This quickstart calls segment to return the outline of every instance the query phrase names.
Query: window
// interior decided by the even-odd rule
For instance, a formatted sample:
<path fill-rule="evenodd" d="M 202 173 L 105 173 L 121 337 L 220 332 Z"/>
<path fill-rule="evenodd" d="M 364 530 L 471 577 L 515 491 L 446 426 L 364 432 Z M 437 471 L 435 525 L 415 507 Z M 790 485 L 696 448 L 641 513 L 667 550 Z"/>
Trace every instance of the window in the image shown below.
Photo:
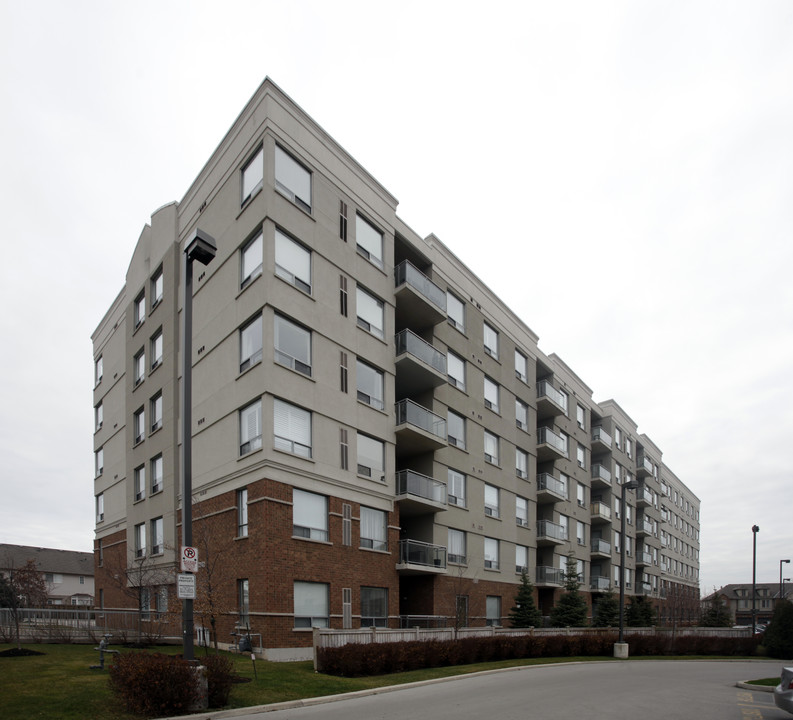
<path fill-rule="evenodd" d="M 501 598 L 497 596 L 486 596 L 486 626 L 500 626 L 501 622 Z"/>
<path fill-rule="evenodd" d="M 145 319 L 146 313 L 146 306 L 145 293 L 141 292 L 134 302 L 134 320 L 136 329 L 142 324 Z"/>
<path fill-rule="evenodd" d="M 164 550 L 163 539 L 163 517 L 159 517 L 151 520 L 151 551 L 152 555 L 162 554 Z"/>
<path fill-rule="evenodd" d="M 465 418 L 457 414 L 450 410 L 447 411 L 447 426 L 448 440 L 449 444 L 459 448 L 465 451 L 466 446 L 465 429 Z"/>
<path fill-rule="evenodd" d="M 101 401 L 95 408 L 95 432 L 102 428 L 103 422 L 103 404 Z"/>
<path fill-rule="evenodd" d="M 103 375 L 103 357 L 99 356 L 95 361 L 95 385 L 97 385 L 101 382 Z"/>
<path fill-rule="evenodd" d="M 141 350 L 134 356 L 134 386 L 137 387 L 145 378 L 145 350 Z"/>
<path fill-rule="evenodd" d="M 492 410 L 497 413 L 499 412 L 499 388 L 498 384 L 485 375 L 484 380 L 484 397 L 485 407 Z"/>
<path fill-rule="evenodd" d="M 262 273 L 263 253 L 263 238 L 261 230 L 259 233 L 244 245 L 241 251 L 240 266 L 241 284 L 241 288 L 245 288 L 249 284 Z"/>
<path fill-rule="evenodd" d="M 293 536 L 298 537 L 320 541 L 328 542 L 328 504 L 327 497 L 295 488 L 293 488 Z"/>
<path fill-rule="evenodd" d="M 576 536 L 578 545 L 583 546 L 586 544 L 585 535 L 585 527 L 584 523 L 580 521 L 576 521 Z"/>
<path fill-rule="evenodd" d="M 348 317 L 348 299 L 347 278 L 341 274 L 339 287 L 340 295 L 340 314 L 344 317 Z"/>
<path fill-rule="evenodd" d="M 484 566 L 486 569 L 499 570 L 499 542 L 497 539 L 485 537 L 484 540 Z"/>
<path fill-rule="evenodd" d="M 311 420 L 311 412 L 279 399 L 274 399 L 274 440 L 276 449 L 296 454 L 305 457 L 310 458 L 312 454 Z"/>
<path fill-rule="evenodd" d="M 380 338 L 384 338 L 384 306 L 381 300 L 376 298 L 360 287 L 356 287 L 357 324 L 365 330 Z"/>
<path fill-rule="evenodd" d="M 240 329 L 240 372 L 243 372 L 253 365 L 261 361 L 263 344 L 262 333 L 262 316 L 259 315 L 252 320 Z"/>
<path fill-rule="evenodd" d="M 447 291 L 447 319 L 448 323 L 463 333 L 465 329 L 465 306 L 463 302 L 450 292 Z"/>
<path fill-rule="evenodd" d="M 141 408 L 135 412 L 133 418 L 133 427 L 134 439 L 133 444 L 137 444 L 143 441 L 146 433 L 145 426 L 145 413 L 144 408 Z"/>
<path fill-rule="evenodd" d="M 306 293 L 311 293 L 311 254 L 309 250 L 277 229 L 275 233 L 275 274 Z"/>
<path fill-rule="evenodd" d="M 521 545 L 516 545 L 515 552 L 515 569 L 516 573 L 528 572 L 528 547 Z"/>
<path fill-rule="evenodd" d="M 367 587 L 361 586 L 361 627 L 387 627 L 388 623 L 388 617 L 387 604 L 388 592 L 387 588 Z"/>
<path fill-rule="evenodd" d="M 249 616 L 249 583 L 248 579 L 241 579 L 237 581 L 237 590 L 239 614 L 239 618 L 238 625 L 243 628 L 249 628 L 250 621 Z"/>
<path fill-rule="evenodd" d="M 103 493 L 99 493 L 95 498 L 96 514 L 96 522 L 98 523 L 104 521 L 104 498 Z"/>
<path fill-rule="evenodd" d="M 516 398 L 515 404 L 516 420 L 516 426 L 522 430 L 528 432 L 528 405 L 522 401 Z"/>
<path fill-rule="evenodd" d="M 499 489 L 492 485 L 485 483 L 484 488 L 484 510 L 486 515 L 497 518 L 500 516 Z"/>
<path fill-rule="evenodd" d="M 449 383 L 460 390 L 465 392 L 465 361 L 451 351 L 447 351 L 447 370 Z"/>
<path fill-rule="evenodd" d="M 515 352 L 515 369 L 516 377 L 524 383 L 528 382 L 528 358 L 516 349 Z"/>
<path fill-rule="evenodd" d="M 496 359 L 498 359 L 498 332 L 490 325 L 486 322 L 483 323 L 484 341 L 484 349 L 486 353 Z"/>
<path fill-rule="evenodd" d="M 274 316 L 274 333 L 275 359 L 278 363 L 310 377 L 312 373 L 311 356 L 311 332 L 305 328 L 279 315 Z"/>
<path fill-rule="evenodd" d="M 383 234 L 364 218 L 358 214 L 356 216 L 356 240 L 358 253 L 362 255 L 378 267 L 383 268 Z"/>
<path fill-rule="evenodd" d="M 516 496 L 516 524 L 522 527 L 528 527 L 529 523 L 529 506 L 528 499 L 520 496 Z"/>
<path fill-rule="evenodd" d="M 146 556 L 146 527 L 144 522 L 134 526 L 134 538 L 135 558 L 141 558 Z"/>
<path fill-rule="evenodd" d="M 344 393 L 348 393 L 348 363 L 347 365 L 348 357 L 346 352 L 340 350 L 340 391 Z"/>
<path fill-rule="evenodd" d="M 134 469 L 134 500 L 139 501 L 145 499 L 146 493 L 146 469 L 144 464 Z"/>
<path fill-rule="evenodd" d="M 386 513 L 383 511 L 361 506 L 360 529 L 360 547 L 383 551 L 387 551 Z"/>
<path fill-rule="evenodd" d="M 496 465 L 499 465 L 499 438 L 495 435 L 486 430 L 484 432 L 484 453 L 486 462 Z"/>
<path fill-rule="evenodd" d="M 577 486 L 577 504 L 581 507 L 586 507 L 586 486 L 578 481 Z"/>
<path fill-rule="evenodd" d="M 625 451 L 628 457 L 632 459 L 632 440 L 628 438 L 626 438 L 625 443 Z M 657 477 L 657 473 L 654 472 L 654 475 Z M 655 471 L 656 468 L 654 466 L 654 471 Z"/>
<path fill-rule="evenodd" d="M 447 496 L 449 504 L 466 507 L 466 476 L 458 471 L 448 468 L 447 473 Z"/>
<path fill-rule="evenodd" d="M 339 213 L 339 237 L 345 242 L 347 242 L 348 216 L 348 211 L 347 204 L 342 200 L 340 200 Z"/>
<path fill-rule="evenodd" d="M 357 399 L 379 410 L 384 410 L 384 376 L 383 372 L 359 360 L 358 359 L 356 372 L 357 390 Z"/>
<path fill-rule="evenodd" d="M 577 405 L 576 412 L 576 416 L 578 427 L 585 430 L 585 409 L 581 405 Z"/>
<path fill-rule="evenodd" d="M 248 493 L 247 488 L 243 488 L 236 491 L 237 521 L 237 537 L 248 537 Z"/>
<path fill-rule="evenodd" d="M 276 189 L 289 198 L 296 204 L 307 212 L 311 212 L 311 173 L 280 147 L 276 145 L 275 152 L 275 177 Z"/>
<path fill-rule="evenodd" d="M 95 476 L 97 477 L 103 474 L 103 448 L 99 448 L 99 449 L 95 451 Z"/>
<path fill-rule="evenodd" d="M 295 628 L 329 627 L 329 612 L 328 585 L 323 583 L 294 581 L 294 602 Z"/>
<path fill-rule="evenodd" d="M 526 451 L 519 448 L 515 448 L 515 475 L 524 480 L 527 480 L 529 476 L 529 455 Z"/>
<path fill-rule="evenodd" d="M 162 455 L 158 455 L 150 460 L 151 492 L 153 494 L 162 490 L 163 484 L 163 459 Z"/>
<path fill-rule="evenodd" d="M 152 299 L 151 304 L 152 310 L 162 301 L 163 295 L 163 271 L 161 266 L 155 273 L 151 280 L 151 297 Z"/>
<path fill-rule="evenodd" d="M 384 451 L 385 447 L 382 441 L 357 432 L 357 474 L 373 479 L 384 481 Z"/>
<path fill-rule="evenodd" d="M 161 392 L 158 392 L 150 401 L 151 432 L 155 432 L 161 428 L 163 424 L 163 397 Z"/>
<path fill-rule="evenodd" d="M 243 168 L 241 174 L 241 205 L 244 205 L 252 196 L 256 192 L 262 187 L 263 181 L 263 148 L 260 147 Z"/>
<path fill-rule="evenodd" d="M 614 431 L 614 443 L 617 448 L 622 449 L 622 441 L 623 443 L 622 434 L 622 430 L 618 427 L 615 426 Z"/>
<path fill-rule="evenodd" d="M 242 456 L 261 448 L 262 440 L 261 400 L 259 399 L 239 411 L 240 455 Z"/>
<path fill-rule="evenodd" d="M 158 330 L 158 332 L 151 338 L 150 343 L 151 365 L 151 370 L 156 369 L 161 364 L 163 355 L 163 337 L 162 330 Z"/>
<path fill-rule="evenodd" d="M 466 564 L 466 535 L 464 531 L 459 530 L 452 528 L 448 528 L 448 563 Z"/>
<path fill-rule="evenodd" d="M 586 451 L 584 446 L 578 443 L 577 448 L 577 462 L 580 468 L 586 468 Z"/>

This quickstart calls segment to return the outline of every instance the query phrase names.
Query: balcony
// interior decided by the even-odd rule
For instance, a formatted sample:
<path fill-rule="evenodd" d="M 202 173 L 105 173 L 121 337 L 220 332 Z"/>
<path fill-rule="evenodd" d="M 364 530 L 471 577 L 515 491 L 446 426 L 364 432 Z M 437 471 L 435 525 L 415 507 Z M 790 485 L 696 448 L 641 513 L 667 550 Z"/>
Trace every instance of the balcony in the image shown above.
<path fill-rule="evenodd" d="M 397 453 L 401 455 L 422 453 L 436 450 L 447 445 L 446 420 L 420 405 L 410 400 L 402 400 L 395 404 L 396 419 Z"/>
<path fill-rule="evenodd" d="M 568 455 L 566 439 L 554 432 L 551 428 L 545 427 L 539 427 L 537 435 L 537 458 L 539 462 L 560 459 L 566 459 Z"/>
<path fill-rule="evenodd" d="M 637 506 L 653 506 L 653 495 L 651 490 L 643 485 L 636 489 L 636 502 Z"/>
<path fill-rule="evenodd" d="M 544 418 L 567 414 L 567 399 L 565 395 L 559 391 L 547 380 L 542 380 L 537 383 L 537 408 L 538 418 Z"/>
<path fill-rule="evenodd" d="M 612 515 L 610 506 L 600 501 L 591 502 L 591 524 L 595 524 L 610 523 Z"/>
<path fill-rule="evenodd" d="M 568 541 L 568 535 L 567 528 L 547 520 L 539 520 L 537 527 L 537 542 L 538 546 L 543 545 L 558 545 Z"/>
<path fill-rule="evenodd" d="M 653 562 L 651 553 L 646 551 L 637 552 L 636 561 L 636 566 L 650 566 Z"/>
<path fill-rule="evenodd" d="M 599 463 L 594 463 L 591 468 L 592 488 L 602 487 L 611 488 L 612 480 L 611 472 L 603 465 Z"/>
<path fill-rule="evenodd" d="M 409 330 L 404 330 L 395 335 L 396 375 L 395 381 L 397 397 L 406 397 L 426 390 L 430 390 L 447 382 L 446 356 L 420 337 Z"/>
<path fill-rule="evenodd" d="M 537 566 L 536 571 L 536 586 L 562 586 L 564 583 L 562 570 L 560 569 L 548 566 Z"/>
<path fill-rule="evenodd" d="M 447 488 L 445 484 L 431 477 L 416 472 L 412 470 L 401 470 L 396 473 L 395 483 L 396 487 L 396 499 L 400 504 L 400 515 L 403 517 L 444 510 L 447 506 Z"/>
<path fill-rule="evenodd" d="M 650 595 L 652 592 L 652 588 L 651 583 L 647 582 L 637 582 L 636 593 L 642 595 Z"/>
<path fill-rule="evenodd" d="M 649 536 L 653 534 L 653 523 L 645 517 L 638 517 L 636 525 L 636 533 L 637 537 L 642 536 Z"/>
<path fill-rule="evenodd" d="M 548 473 L 540 473 L 537 479 L 538 484 L 537 503 L 544 504 L 567 500 L 568 498 L 568 489 L 564 482 Z"/>
<path fill-rule="evenodd" d="M 590 590 L 596 592 L 607 592 L 611 586 L 611 582 L 608 577 L 600 576 L 594 576 L 590 578 Z"/>
<path fill-rule="evenodd" d="M 447 558 L 447 548 L 415 540 L 406 539 L 399 541 L 399 559 L 395 569 L 406 575 L 441 574 L 446 572 Z"/>
<path fill-rule="evenodd" d="M 413 265 L 406 260 L 394 268 L 396 305 L 396 322 L 398 328 L 411 327 L 421 328 L 435 325 L 446 318 L 446 293 Z"/>
<path fill-rule="evenodd" d="M 592 540 L 591 549 L 591 555 L 599 557 L 611 557 L 611 544 L 603 539 L 596 538 Z"/>
<path fill-rule="evenodd" d="M 642 454 L 637 457 L 637 478 L 645 477 L 653 475 L 653 463 L 646 455 Z"/>
<path fill-rule="evenodd" d="M 611 451 L 612 447 L 612 438 L 601 426 L 592 427 L 592 452 L 594 453 Z"/>

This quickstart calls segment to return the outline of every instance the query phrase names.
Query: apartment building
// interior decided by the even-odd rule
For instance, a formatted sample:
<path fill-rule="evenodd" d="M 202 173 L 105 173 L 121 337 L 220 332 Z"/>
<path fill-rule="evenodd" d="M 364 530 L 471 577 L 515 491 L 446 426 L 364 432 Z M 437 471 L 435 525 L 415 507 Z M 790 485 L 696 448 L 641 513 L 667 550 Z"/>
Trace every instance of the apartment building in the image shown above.
<path fill-rule="evenodd" d="M 558 357 L 538 349 L 538 336 L 435 236 L 420 237 L 396 214 L 397 200 L 268 78 L 249 102 L 182 199 L 158 209 L 140 235 L 123 288 L 94 333 L 97 600 L 108 609 L 129 602 L 113 580 L 120 566 L 137 566 L 151 581 L 146 601 L 166 607 L 180 548 L 179 445 L 180 331 L 184 242 L 198 227 L 217 241 L 217 257 L 193 278 L 192 422 L 194 543 L 212 568 L 227 610 L 223 634 L 246 624 L 262 635 L 267 648 L 309 646 L 312 626 L 349 627 L 429 624 L 504 625 L 523 569 L 529 572 L 546 615 L 559 595 L 569 555 L 576 561 L 584 592 L 594 601 L 619 582 L 620 543 L 626 543 L 625 592 L 647 594 L 660 604 L 673 587 L 698 595 L 699 500 L 663 463 L 661 451 L 614 401 L 594 402 L 591 389 Z M 620 485 L 633 479 L 640 485 L 627 493 L 625 538 L 620 537 Z"/>

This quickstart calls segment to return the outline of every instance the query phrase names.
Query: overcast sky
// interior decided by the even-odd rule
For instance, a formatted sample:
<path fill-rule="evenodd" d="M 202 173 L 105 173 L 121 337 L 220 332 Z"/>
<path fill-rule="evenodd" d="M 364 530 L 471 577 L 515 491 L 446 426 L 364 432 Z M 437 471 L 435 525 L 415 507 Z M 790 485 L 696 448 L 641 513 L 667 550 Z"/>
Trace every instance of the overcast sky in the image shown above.
<path fill-rule="evenodd" d="M 269 76 L 400 200 L 399 215 L 421 236 L 434 232 L 539 335 L 542 350 L 559 354 L 602 400 L 614 398 L 662 450 L 664 461 L 701 500 L 701 586 L 704 593 L 729 582 L 751 582 L 753 524 L 758 524 L 758 581 L 779 582 L 779 560 L 793 555 L 793 3 L 785 1 L 522 2 L 235 2 L 0 0 L 0 183 L 3 230 L 0 270 L 0 398 L 0 542 L 90 551 L 93 537 L 93 372 L 91 334 L 122 286 L 135 243 L 153 211 L 183 194 L 265 76 Z"/>

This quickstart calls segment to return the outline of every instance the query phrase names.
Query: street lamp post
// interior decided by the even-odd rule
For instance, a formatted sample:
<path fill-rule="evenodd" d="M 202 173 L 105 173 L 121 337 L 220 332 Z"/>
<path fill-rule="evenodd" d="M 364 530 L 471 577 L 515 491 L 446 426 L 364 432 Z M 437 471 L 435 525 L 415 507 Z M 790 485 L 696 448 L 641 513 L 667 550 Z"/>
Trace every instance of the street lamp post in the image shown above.
<path fill-rule="evenodd" d="M 620 523 L 621 531 L 619 581 L 619 632 L 618 641 L 614 648 L 614 657 L 623 658 L 628 658 L 628 647 L 624 640 L 625 580 L 625 553 L 626 539 L 625 535 L 626 529 L 626 491 L 638 488 L 639 484 L 636 480 L 623 483 L 620 504 Z"/>
<path fill-rule="evenodd" d="M 191 547 L 193 542 L 192 523 L 192 346 L 193 262 L 197 261 L 204 265 L 208 265 L 216 255 L 217 247 L 214 239 L 202 230 L 196 229 L 185 245 L 183 296 L 182 351 L 182 376 L 181 413 L 182 422 L 181 463 L 182 480 L 181 487 L 182 511 L 182 547 Z M 194 660 L 193 633 L 193 599 L 184 599 L 183 604 L 183 657 L 187 660 Z"/>
<path fill-rule="evenodd" d="M 788 564 L 791 562 L 790 559 L 782 559 L 779 561 L 780 565 L 780 581 L 779 596 L 780 600 L 784 599 L 783 590 L 783 579 L 782 574 L 783 570 L 782 565 L 786 563 Z"/>
<path fill-rule="evenodd" d="M 756 537 L 759 530 L 759 525 L 752 525 L 753 541 L 753 565 L 752 588 L 752 627 L 753 635 L 756 631 Z"/>

